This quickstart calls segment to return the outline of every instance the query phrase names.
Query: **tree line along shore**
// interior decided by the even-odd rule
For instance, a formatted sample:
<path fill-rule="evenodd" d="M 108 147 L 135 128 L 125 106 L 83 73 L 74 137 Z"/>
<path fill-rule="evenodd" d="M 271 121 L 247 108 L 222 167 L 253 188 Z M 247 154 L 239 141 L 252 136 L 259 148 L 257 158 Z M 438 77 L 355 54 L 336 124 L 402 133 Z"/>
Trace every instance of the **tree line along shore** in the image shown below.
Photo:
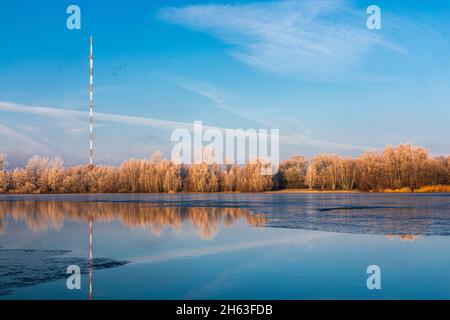
<path fill-rule="evenodd" d="M 309 159 L 302 156 L 296 156 L 280 163 L 278 172 L 273 175 L 261 175 L 264 164 L 259 161 L 242 166 L 234 165 L 221 165 L 204 163 L 187 165 L 179 164 L 156 157 L 148 159 L 133 159 L 125 161 L 118 167 L 99 165 L 92 166 L 84 165 L 65 167 L 63 161 L 59 158 L 52 159 L 36 156 L 30 159 L 24 168 L 9 169 L 6 155 L 0 153 L 0 193 L 165 193 L 188 192 L 257 192 L 300 189 L 314 191 L 352 191 L 389 192 L 450 192 L 450 156 L 431 156 L 427 149 L 410 144 L 402 144 L 397 147 L 389 146 L 382 151 L 369 151 L 356 158 L 344 157 L 336 155 L 319 155 Z"/>

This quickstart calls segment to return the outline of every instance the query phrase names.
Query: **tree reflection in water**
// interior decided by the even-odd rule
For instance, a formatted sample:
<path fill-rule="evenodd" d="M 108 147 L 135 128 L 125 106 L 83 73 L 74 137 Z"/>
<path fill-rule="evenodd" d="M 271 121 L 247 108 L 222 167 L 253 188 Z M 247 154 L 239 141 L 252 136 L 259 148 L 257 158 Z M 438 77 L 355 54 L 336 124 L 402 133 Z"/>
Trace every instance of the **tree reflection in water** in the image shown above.
<path fill-rule="evenodd" d="M 123 225 L 129 228 L 149 229 L 154 235 L 160 235 L 165 228 L 171 227 L 177 232 L 181 231 L 183 223 L 190 222 L 194 226 L 197 233 L 202 239 L 212 239 L 218 232 L 221 225 L 230 226 L 239 220 L 244 219 L 249 225 L 261 227 L 266 225 L 268 219 L 263 215 L 254 214 L 249 210 L 238 208 L 185 207 L 162 207 L 152 204 L 142 203 L 81 202 L 51 201 L 0 201 L 0 230 L 6 233 L 8 216 L 14 220 L 25 222 L 28 228 L 34 232 L 41 232 L 51 230 L 61 230 L 65 219 L 82 223 L 95 222 L 104 222 L 119 221 Z"/>

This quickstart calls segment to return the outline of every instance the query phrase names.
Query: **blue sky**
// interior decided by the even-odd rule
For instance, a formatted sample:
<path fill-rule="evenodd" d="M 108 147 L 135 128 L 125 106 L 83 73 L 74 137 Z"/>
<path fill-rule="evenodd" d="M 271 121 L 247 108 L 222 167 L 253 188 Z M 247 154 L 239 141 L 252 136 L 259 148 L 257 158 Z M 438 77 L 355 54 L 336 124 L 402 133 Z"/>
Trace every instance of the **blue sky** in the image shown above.
<path fill-rule="evenodd" d="M 388 144 L 410 142 L 428 147 L 433 154 L 448 154 L 450 149 L 450 93 L 448 89 L 450 78 L 450 4 L 443 1 L 350 1 L 169 1 L 63 1 L 42 3 L 21 0 L 2 2 L 0 13 L 0 152 L 7 153 L 12 166 L 21 165 L 32 155 L 61 156 L 67 164 L 86 163 L 88 158 L 89 67 L 89 36 L 93 34 L 95 63 L 94 80 L 94 162 L 116 165 L 126 158 L 147 157 L 157 149 L 169 158 L 171 146 L 170 135 L 174 129 L 191 125 L 197 119 L 207 125 L 225 128 L 255 128 L 280 129 L 282 143 L 280 150 L 282 160 L 296 154 L 335 153 L 352 156 L 372 148 L 382 148 Z M 376 3 L 382 11 L 382 30 L 366 29 L 366 7 Z M 68 30 L 66 7 L 76 3 L 81 9 L 81 30 Z"/>

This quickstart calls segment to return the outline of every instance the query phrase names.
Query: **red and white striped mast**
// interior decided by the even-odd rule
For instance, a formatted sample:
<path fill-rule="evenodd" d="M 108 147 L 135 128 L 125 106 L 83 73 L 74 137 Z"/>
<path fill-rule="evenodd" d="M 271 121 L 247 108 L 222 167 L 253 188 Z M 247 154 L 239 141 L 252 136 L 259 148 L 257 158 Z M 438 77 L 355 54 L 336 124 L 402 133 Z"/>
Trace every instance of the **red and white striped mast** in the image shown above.
<path fill-rule="evenodd" d="M 90 40 L 90 157 L 89 164 L 91 168 L 93 164 L 93 39 L 91 35 Z"/>

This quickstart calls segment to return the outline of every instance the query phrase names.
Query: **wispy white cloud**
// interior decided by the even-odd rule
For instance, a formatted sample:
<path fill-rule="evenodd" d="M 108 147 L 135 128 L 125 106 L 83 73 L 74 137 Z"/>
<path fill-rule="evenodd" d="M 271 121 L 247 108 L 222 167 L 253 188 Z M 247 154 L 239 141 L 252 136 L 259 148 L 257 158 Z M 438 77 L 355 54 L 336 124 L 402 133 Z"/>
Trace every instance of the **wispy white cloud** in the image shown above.
<path fill-rule="evenodd" d="M 219 89 L 215 86 L 209 83 L 203 81 L 199 81 L 167 73 L 160 73 L 161 77 L 177 86 L 203 97 L 213 102 L 215 107 L 224 111 L 229 112 L 243 118 L 265 125 L 267 125 L 266 119 L 260 119 L 257 113 L 241 107 L 230 106 L 229 100 L 236 100 L 236 98 L 227 92 Z"/>
<path fill-rule="evenodd" d="M 365 25 L 367 16 L 365 10 L 353 8 L 351 1 L 343 0 L 309 0 L 293 1 L 265 2 L 249 4 L 223 5 L 216 4 L 202 5 L 191 5 L 177 8 L 171 7 L 161 10 L 159 16 L 165 21 L 208 33 L 232 46 L 231 53 L 234 57 L 254 67 L 281 74 L 292 74 L 307 78 L 330 74 L 358 63 L 372 46 L 376 45 L 400 52 L 404 50 L 385 39 L 378 34 L 368 30 Z"/>
<path fill-rule="evenodd" d="M 115 114 L 103 113 L 95 112 L 94 117 L 99 123 L 106 122 L 135 126 L 142 126 L 160 129 L 172 130 L 181 128 L 193 131 L 193 123 L 156 119 L 146 117 L 130 116 Z M 88 112 L 38 106 L 32 106 L 0 101 L 0 111 L 6 111 L 18 113 L 22 113 L 57 118 L 61 121 L 63 120 L 67 123 L 75 120 L 78 124 L 81 119 L 88 120 Z M 322 148 L 326 148 L 336 150 L 360 151 L 369 149 L 369 147 L 349 144 L 317 140 L 311 139 L 306 136 L 296 135 L 280 135 L 280 143 L 290 145 L 315 147 Z M 211 128 L 218 129 L 225 133 L 226 128 L 205 124 L 203 129 L 209 129 Z M 72 127 L 65 129 L 69 132 L 74 129 Z"/>
<path fill-rule="evenodd" d="M 166 80 L 184 89 L 208 99 L 215 103 L 218 107 L 228 110 L 230 109 L 225 107 L 225 99 L 229 98 L 230 95 L 206 82 L 193 80 L 188 78 L 166 73 L 160 73 L 161 77 Z"/>
<path fill-rule="evenodd" d="M 0 102 L 0 110 L 19 113 L 31 114 L 56 118 L 63 120 L 70 120 L 74 121 L 78 124 L 80 119 L 85 119 L 89 116 L 89 112 L 66 109 L 27 105 L 8 102 Z M 143 117 L 129 116 L 97 112 L 96 111 L 95 116 L 96 121 L 105 122 L 111 122 L 132 125 L 138 125 L 164 129 L 188 128 L 192 127 L 192 124 L 187 124 L 183 122 L 156 119 Z M 66 129 L 69 131 L 77 130 L 72 127 Z"/>
<path fill-rule="evenodd" d="M 300 123 L 302 122 L 291 116 L 282 115 L 279 108 L 250 109 L 240 106 L 238 107 L 229 102 L 234 102 L 239 99 L 235 96 L 209 83 L 203 81 L 199 81 L 176 75 L 166 73 L 158 72 L 162 78 L 186 90 L 204 97 L 214 103 L 214 106 L 224 111 L 229 112 L 242 118 L 249 120 L 253 123 L 257 123 L 269 128 L 277 128 L 281 127 L 285 128 L 290 127 L 306 132 L 311 131 Z"/>
<path fill-rule="evenodd" d="M 17 151 L 24 153 L 25 152 L 32 153 L 36 153 L 55 154 L 55 151 L 45 144 L 34 138 L 30 136 L 12 128 L 0 123 L 0 135 L 1 139 L 6 139 L 2 141 L 9 140 L 6 142 L 12 142 L 14 146 L 19 147 L 18 142 L 20 143 L 20 147 Z"/>

